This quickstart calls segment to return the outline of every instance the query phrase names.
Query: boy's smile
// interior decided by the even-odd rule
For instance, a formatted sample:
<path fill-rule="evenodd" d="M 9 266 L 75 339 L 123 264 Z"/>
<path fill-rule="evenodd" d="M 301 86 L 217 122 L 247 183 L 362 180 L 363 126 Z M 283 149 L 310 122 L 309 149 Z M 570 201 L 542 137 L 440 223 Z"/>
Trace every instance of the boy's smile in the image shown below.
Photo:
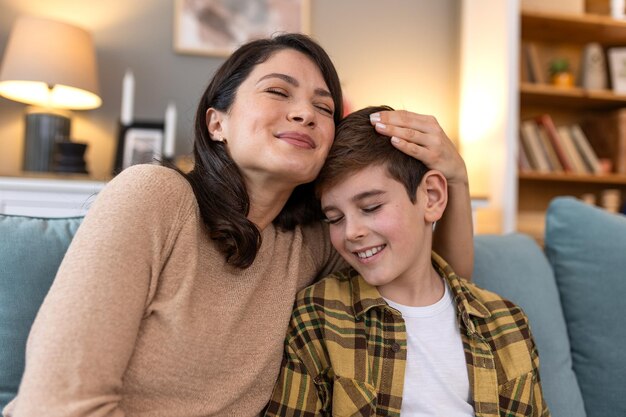
<path fill-rule="evenodd" d="M 384 297 L 399 302 L 406 301 L 404 295 L 414 292 L 422 287 L 422 283 L 429 282 L 432 276 L 431 255 L 431 223 L 425 217 L 425 207 L 428 197 L 422 186 L 418 187 L 416 203 L 412 203 L 404 186 L 389 175 L 385 166 L 378 165 L 367 167 L 348 176 L 343 180 L 323 191 L 321 196 L 322 208 L 330 224 L 330 232 L 332 244 L 351 266 L 357 270 L 369 284 L 376 286 Z"/>

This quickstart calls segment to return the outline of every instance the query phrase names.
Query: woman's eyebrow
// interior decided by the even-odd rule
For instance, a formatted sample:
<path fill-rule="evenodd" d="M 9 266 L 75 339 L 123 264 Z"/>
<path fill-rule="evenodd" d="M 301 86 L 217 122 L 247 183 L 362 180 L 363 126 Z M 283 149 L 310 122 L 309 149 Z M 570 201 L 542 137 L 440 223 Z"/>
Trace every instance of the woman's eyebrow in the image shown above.
<path fill-rule="evenodd" d="M 270 73 L 261 77 L 257 82 L 257 84 L 264 80 L 272 78 L 278 78 L 298 88 L 300 85 L 299 81 L 293 77 L 286 74 L 280 73 Z M 324 97 L 332 97 L 332 94 L 328 90 L 321 88 L 316 88 L 314 91 L 316 95 Z"/>

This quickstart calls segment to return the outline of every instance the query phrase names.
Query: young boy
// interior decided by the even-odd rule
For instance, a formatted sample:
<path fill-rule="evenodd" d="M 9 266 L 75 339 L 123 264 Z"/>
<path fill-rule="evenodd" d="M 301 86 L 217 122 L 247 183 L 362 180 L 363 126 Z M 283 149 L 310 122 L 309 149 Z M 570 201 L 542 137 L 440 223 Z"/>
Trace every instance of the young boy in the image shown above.
<path fill-rule="evenodd" d="M 390 109 L 379 107 L 363 109 L 345 118 L 337 128 L 336 138 L 318 181 L 317 189 L 321 196 L 322 209 L 329 222 L 332 243 L 352 268 L 324 279 L 300 292 L 296 301 L 285 343 L 285 353 L 281 373 L 266 412 L 270 416 L 422 416 L 550 416 L 541 392 L 537 353 L 525 315 L 519 307 L 458 277 L 441 257 L 431 251 L 432 226 L 443 214 L 448 199 L 445 176 L 397 150 L 370 125 L 369 114 Z"/>

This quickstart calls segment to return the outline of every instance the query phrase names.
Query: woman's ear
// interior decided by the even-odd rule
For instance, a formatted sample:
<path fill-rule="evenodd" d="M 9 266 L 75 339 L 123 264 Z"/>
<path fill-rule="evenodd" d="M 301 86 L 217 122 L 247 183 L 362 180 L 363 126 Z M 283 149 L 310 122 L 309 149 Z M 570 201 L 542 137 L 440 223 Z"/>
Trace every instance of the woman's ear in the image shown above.
<path fill-rule="evenodd" d="M 440 172 L 436 170 L 429 170 L 424 176 L 420 185 L 426 197 L 426 201 L 424 203 L 424 210 L 425 220 L 432 223 L 436 222 L 442 217 L 446 207 L 448 198 L 447 187 L 447 181 L 444 175 Z"/>
<path fill-rule="evenodd" d="M 209 108 L 207 111 L 205 116 L 207 128 L 210 136 L 213 141 L 224 142 L 226 139 L 224 134 L 225 126 L 225 122 L 224 113 L 213 108 Z"/>

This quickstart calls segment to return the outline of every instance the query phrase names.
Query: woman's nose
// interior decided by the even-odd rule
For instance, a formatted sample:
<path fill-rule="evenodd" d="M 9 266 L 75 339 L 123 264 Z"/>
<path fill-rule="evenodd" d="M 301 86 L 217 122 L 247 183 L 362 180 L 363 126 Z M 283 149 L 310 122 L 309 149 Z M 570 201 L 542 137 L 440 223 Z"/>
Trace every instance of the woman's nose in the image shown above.
<path fill-rule="evenodd" d="M 288 116 L 289 120 L 293 121 L 302 125 L 311 127 L 315 125 L 315 112 L 312 105 L 303 103 L 294 104 L 293 108 L 289 112 Z"/>

